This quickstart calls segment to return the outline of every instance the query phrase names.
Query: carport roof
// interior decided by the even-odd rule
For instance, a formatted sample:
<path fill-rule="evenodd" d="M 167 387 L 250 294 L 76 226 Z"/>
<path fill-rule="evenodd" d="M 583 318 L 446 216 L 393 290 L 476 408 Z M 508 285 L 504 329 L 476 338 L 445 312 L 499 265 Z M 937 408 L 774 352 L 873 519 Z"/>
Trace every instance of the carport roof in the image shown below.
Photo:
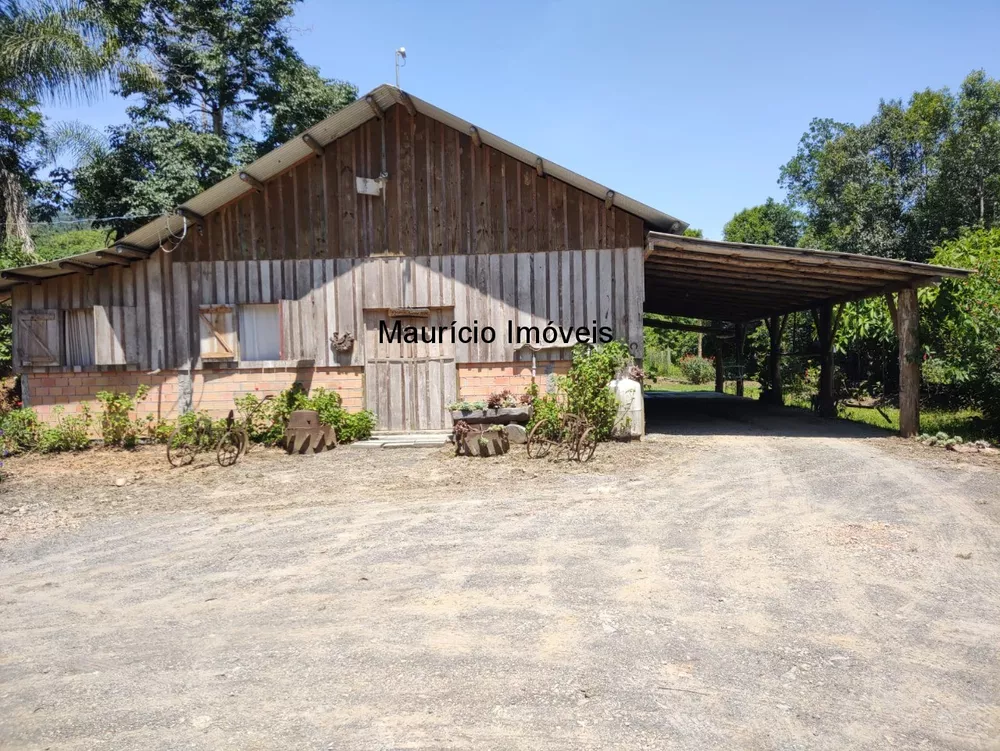
<path fill-rule="evenodd" d="M 880 295 L 908 288 L 938 283 L 943 277 L 967 277 L 971 272 L 967 270 L 863 255 L 808 249 L 721 242 L 650 231 L 647 236 L 645 268 L 646 312 L 722 321 L 741 322 Z"/>

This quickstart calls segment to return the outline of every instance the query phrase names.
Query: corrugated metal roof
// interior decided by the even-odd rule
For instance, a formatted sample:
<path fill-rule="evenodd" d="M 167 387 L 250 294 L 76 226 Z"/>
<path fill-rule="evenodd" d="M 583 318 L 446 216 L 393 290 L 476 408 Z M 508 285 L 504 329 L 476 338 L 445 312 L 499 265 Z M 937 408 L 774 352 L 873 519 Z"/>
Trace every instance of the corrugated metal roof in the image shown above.
<path fill-rule="evenodd" d="M 367 100 L 371 99 L 383 110 L 408 98 L 417 111 L 464 133 L 469 133 L 473 124 L 386 83 L 346 107 L 304 131 L 322 145 L 326 145 L 375 117 L 375 112 Z M 299 135 L 241 170 L 262 182 L 272 179 L 313 152 Z M 235 173 L 183 203 L 180 207 L 204 216 L 253 189 Z M 156 218 L 123 238 L 120 242 L 144 248 L 155 249 L 171 233 L 180 233 L 184 227 L 184 218 L 172 214 Z M 641 218 L 653 229 L 678 232 L 687 227 L 687 223 L 617 192 L 611 192 L 612 204 Z M 543 159 L 544 172 L 604 201 L 608 197 L 610 189 L 557 164 Z M 540 157 L 477 126 L 482 142 L 532 167 Z M 59 269 L 57 261 L 7 270 L 44 278 L 75 272 Z M 107 265 L 92 252 L 59 260 L 80 261 L 98 266 Z M 0 278 L 0 291 L 6 290 L 20 282 Z"/>

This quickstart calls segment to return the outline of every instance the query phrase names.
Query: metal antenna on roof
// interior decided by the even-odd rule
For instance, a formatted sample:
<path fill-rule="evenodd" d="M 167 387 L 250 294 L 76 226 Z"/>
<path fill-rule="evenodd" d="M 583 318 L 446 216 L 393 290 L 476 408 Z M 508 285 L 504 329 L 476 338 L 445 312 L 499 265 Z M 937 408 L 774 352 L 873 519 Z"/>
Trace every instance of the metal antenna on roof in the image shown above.
<path fill-rule="evenodd" d="M 396 88 L 400 90 L 400 74 L 399 72 L 401 67 L 405 67 L 406 61 L 406 52 L 405 47 L 401 47 L 395 50 L 395 74 Z"/>

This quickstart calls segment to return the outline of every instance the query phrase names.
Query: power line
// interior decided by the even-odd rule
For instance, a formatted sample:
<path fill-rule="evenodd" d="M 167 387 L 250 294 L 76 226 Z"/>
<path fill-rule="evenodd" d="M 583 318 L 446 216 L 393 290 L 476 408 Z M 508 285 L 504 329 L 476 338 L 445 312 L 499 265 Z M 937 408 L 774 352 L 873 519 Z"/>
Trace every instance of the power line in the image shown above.
<path fill-rule="evenodd" d="M 42 221 L 28 222 L 29 226 L 47 225 L 103 222 L 121 219 L 137 219 L 163 216 L 162 212 L 143 215 L 129 215 L 94 218 L 85 218 L 69 220 L 62 220 Z"/>

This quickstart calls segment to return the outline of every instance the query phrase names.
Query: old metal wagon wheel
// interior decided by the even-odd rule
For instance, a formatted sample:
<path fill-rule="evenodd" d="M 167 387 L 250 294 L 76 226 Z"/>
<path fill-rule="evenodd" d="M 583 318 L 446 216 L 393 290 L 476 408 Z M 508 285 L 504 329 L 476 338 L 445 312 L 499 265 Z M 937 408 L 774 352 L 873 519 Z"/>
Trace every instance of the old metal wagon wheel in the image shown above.
<path fill-rule="evenodd" d="M 167 454 L 169 463 L 174 467 L 180 467 L 190 464 L 198 453 L 200 449 L 197 439 L 192 430 L 183 428 L 177 428 L 170 435 L 167 442 Z"/>
<path fill-rule="evenodd" d="M 191 464 L 199 452 L 211 447 L 212 427 L 211 419 L 205 417 L 199 417 L 192 423 L 179 425 L 170 435 L 167 441 L 167 452 L 168 460 L 174 468 Z"/>
<path fill-rule="evenodd" d="M 220 466 L 226 467 L 231 466 L 236 463 L 243 451 L 243 444 L 239 430 L 227 430 L 219 440 L 216 449 L 217 460 Z"/>
<path fill-rule="evenodd" d="M 538 422 L 532 428 L 528 436 L 526 446 L 528 456 L 533 459 L 542 458 L 550 453 L 552 442 L 546 434 L 546 426 L 544 422 Z"/>
<path fill-rule="evenodd" d="M 578 461 L 585 463 L 591 459 L 595 451 L 597 443 L 596 437 L 593 428 L 587 428 L 580 436 L 577 442 L 576 453 Z"/>

